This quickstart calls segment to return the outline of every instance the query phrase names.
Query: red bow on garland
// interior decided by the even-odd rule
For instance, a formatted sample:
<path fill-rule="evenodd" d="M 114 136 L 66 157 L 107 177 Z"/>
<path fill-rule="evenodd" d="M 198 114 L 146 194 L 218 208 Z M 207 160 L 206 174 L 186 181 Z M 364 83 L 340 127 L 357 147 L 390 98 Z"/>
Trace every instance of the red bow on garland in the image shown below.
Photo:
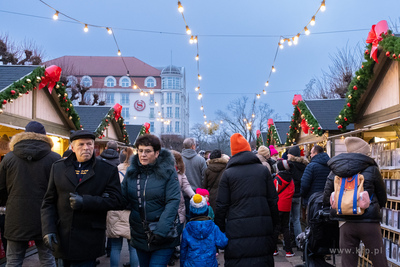
<path fill-rule="evenodd" d="M 269 118 L 267 122 L 268 128 L 272 127 L 270 126 L 274 124 L 272 117 L 271 119 L 270 117 L 270 120 Z"/>
<path fill-rule="evenodd" d="M 383 39 L 381 36 L 382 32 L 383 33 L 387 34 L 388 28 L 389 30 L 388 25 L 386 20 L 382 20 L 375 25 L 372 25 L 372 27 L 369 33 L 367 38 L 366 43 L 372 43 L 372 47 L 370 55 L 370 57 L 374 59 L 374 61 L 378 63 L 377 55 L 377 51 L 379 42 Z"/>
<path fill-rule="evenodd" d="M 149 133 L 150 125 L 150 124 L 146 122 L 145 124 L 144 122 L 145 132 L 147 135 Z"/>
<path fill-rule="evenodd" d="M 60 79 L 62 69 L 59 67 L 55 65 L 52 65 L 45 69 L 45 76 L 43 77 L 41 77 L 41 82 L 38 87 L 40 89 L 39 90 L 43 88 L 47 85 L 50 93 L 51 94 L 53 89 L 56 84 Z"/>
<path fill-rule="evenodd" d="M 121 115 L 122 107 L 119 103 L 116 103 L 113 108 L 114 108 L 114 116 L 116 121 L 118 120 Z"/>
<path fill-rule="evenodd" d="M 261 131 L 259 130 L 257 130 L 256 133 L 257 138 L 259 138 L 260 134 L 261 136 Z"/>

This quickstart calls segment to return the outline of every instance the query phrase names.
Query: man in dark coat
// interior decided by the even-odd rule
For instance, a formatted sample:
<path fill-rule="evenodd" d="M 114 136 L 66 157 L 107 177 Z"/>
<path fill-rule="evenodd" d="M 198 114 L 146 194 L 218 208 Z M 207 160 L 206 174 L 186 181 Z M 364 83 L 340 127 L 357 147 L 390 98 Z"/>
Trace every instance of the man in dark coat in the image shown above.
<path fill-rule="evenodd" d="M 323 192 L 327 178 L 330 172 L 330 169 L 327 164 L 330 158 L 327 153 L 326 154 L 321 146 L 315 145 L 311 150 L 311 160 L 305 169 L 303 175 L 301 179 L 301 184 L 300 193 L 303 200 L 303 205 L 307 206 L 309 198 L 313 193 L 318 192 Z"/>
<path fill-rule="evenodd" d="M 118 145 L 116 141 L 109 141 L 106 146 L 105 149 L 97 158 L 101 160 L 105 160 L 112 164 L 112 165 L 117 166 L 121 163 L 120 162 L 118 150 Z"/>
<path fill-rule="evenodd" d="M 73 133 L 70 138 L 73 153 L 68 157 L 54 163 L 51 171 L 49 185 L 42 206 L 42 226 L 43 238 L 47 246 L 54 251 L 54 256 L 59 259 L 61 266 L 95 266 L 96 258 L 104 254 L 106 219 L 107 211 L 122 209 L 122 197 L 119 177 L 117 168 L 106 161 L 96 159 L 93 153 L 95 136 L 91 131 L 80 130 Z"/>
<path fill-rule="evenodd" d="M 328 165 L 332 171 L 327 180 L 324 191 L 324 204 L 329 206 L 331 193 L 334 191 L 334 184 L 335 176 L 344 177 L 351 177 L 356 174 L 361 173 L 364 177 L 364 190 L 368 192 L 371 202 L 369 206 L 362 215 L 337 215 L 336 210 L 332 209 L 331 215 L 335 213 L 334 218 L 339 220 L 340 232 L 339 246 L 342 251 L 346 251 L 342 255 L 342 267 L 348 267 L 357 266 L 359 245 L 361 240 L 365 246 L 366 251 L 370 251 L 369 257 L 374 266 L 388 266 L 387 263 L 385 249 L 383 245 L 380 223 L 381 218 L 380 209 L 386 206 L 387 197 L 383 180 L 375 160 L 369 157 L 370 151 L 370 145 L 359 137 L 346 137 L 345 142 L 346 148 L 348 153 L 339 154 L 328 161 Z"/>
<path fill-rule="evenodd" d="M 244 137 L 237 133 L 232 135 L 230 140 L 232 157 L 229 161 L 220 181 L 217 202 L 215 222 L 226 235 L 229 240 L 224 254 L 225 260 L 225 266 L 274 266 L 274 262 L 273 255 L 275 247 L 275 242 L 273 236 L 273 230 L 278 220 L 278 210 L 277 206 L 278 196 L 274 186 L 270 173 L 267 168 L 263 166 L 255 154 L 251 152 L 250 145 Z"/>
<path fill-rule="evenodd" d="M 44 244 L 42 237 L 40 210 L 43 198 L 46 191 L 49 179 L 51 167 L 54 162 L 62 157 L 58 154 L 51 151 L 53 144 L 51 138 L 47 137 L 45 129 L 43 125 L 36 121 L 31 121 L 26 126 L 26 131 L 13 136 L 10 143 L 10 152 L 5 156 L 0 165 L 0 203 L 6 203 L 5 232 L 4 234 L 8 242 L 6 255 L 7 259 L 7 266 L 21 266 L 23 262 L 28 245 L 28 241 L 34 240 L 38 250 L 40 262 L 42 266 L 56 266 L 54 258 L 49 250 Z"/>

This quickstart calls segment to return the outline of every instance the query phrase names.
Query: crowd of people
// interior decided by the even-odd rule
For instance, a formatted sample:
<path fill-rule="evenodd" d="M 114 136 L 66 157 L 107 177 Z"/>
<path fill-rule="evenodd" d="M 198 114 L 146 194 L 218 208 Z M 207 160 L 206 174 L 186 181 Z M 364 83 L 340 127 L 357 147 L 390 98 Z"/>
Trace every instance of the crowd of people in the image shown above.
<path fill-rule="evenodd" d="M 336 191 L 336 180 L 341 177 L 351 177 L 358 174 L 363 174 L 364 189 L 370 195 L 370 203 L 362 215 L 342 215 L 332 211 L 332 219 L 340 222 L 340 247 L 350 250 L 342 254 L 342 266 L 357 266 L 357 247 L 362 240 L 371 253 L 370 258 L 375 266 L 387 266 L 380 228 L 380 208 L 386 204 L 386 191 L 378 168 L 374 160 L 369 157 L 369 144 L 357 137 L 349 137 L 345 139 L 347 151 L 331 159 L 321 146 L 315 145 L 311 150 L 309 157 L 303 156 L 299 146 L 294 145 L 279 157 L 279 153 L 274 146 L 260 146 L 257 151 L 252 150 L 248 141 L 237 132 L 230 137 L 230 157 L 217 149 L 203 153 L 196 153 L 196 141 L 192 138 L 184 139 L 182 152 L 163 148 L 158 136 L 147 134 L 138 137 L 135 143 L 136 153 L 129 147 L 119 147 L 116 142 L 110 141 L 103 152 L 96 158 L 94 151 L 95 134 L 85 130 L 74 131 L 70 137 L 70 148 L 62 157 L 51 151 L 53 144 L 41 123 L 33 121 L 26 125 L 26 131 L 11 138 L 10 151 L 0 163 L 0 206 L 6 206 L 5 225 L 1 231 L 3 242 L 6 247 L 7 267 L 22 265 L 29 241 L 35 240 L 41 266 L 89 267 L 96 266 L 96 259 L 107 253 L 112 267 L 121 266 L 120 255 L 124 240 L 128 243 L 130 259 L 124 266 L 138 267 L 174 265 L 175 259 L 180 258 L 180 266 L 218 266 L 217 254 L 224 250 L 225 266 L 274 266 L 274 256 L 280 253 L 278 248 L 279 236 L 283 233 L 283 248 L 286 257 L 291 257 L 302 248 L 296 238 L 303 230 L 300 217 L 302 208 L 307 206 L 310 198 L 314 193 L 323 192 L 325 205 L 332 205 L 332 193 Z"/>

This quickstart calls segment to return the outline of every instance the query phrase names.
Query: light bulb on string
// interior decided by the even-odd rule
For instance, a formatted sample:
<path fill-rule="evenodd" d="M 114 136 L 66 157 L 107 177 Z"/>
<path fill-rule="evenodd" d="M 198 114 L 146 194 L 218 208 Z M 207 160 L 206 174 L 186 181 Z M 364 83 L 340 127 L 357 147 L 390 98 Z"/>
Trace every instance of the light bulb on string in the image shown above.
<path fill-rule="evenodd" d="M 186 33 L 189 35 L 191 35 L 191 31 L 188 25 L 186 25 Z"/>
<path fill-rule="evenodd" d="M 155 102 L 155 106 L 158 106 L 159 105 L 158 102 Z"/>
<path fill-rule="evenodd" d="M 243 121 L 246 122 L 247 120 L 248 119 L 244 118 Z"/>
<path fill-rule="evenodd" d="M 263 90 L 263 94 L 266 94 L 267 93 L 266 90 Z"/>
<path fill-rule="evenodd" d="M 323 12 L 326 10 L 325 1 L 326 0 L 323 0 L 321 5 L 320 10 Z"/>
<path fill-rule="evenodd" d="M 200 60 L 199 59 L 199 55 L 197 54 L 195 58 L 196 61 Z"/>
<path fill-rule="evenodd" d="M 198 98 L 199 100 L 202 99 L 202 95 L 203 94 L 199 93 Z"/>
<path fill-rule="evenodd" d="M 313 16 L 310 22 L 310 25 L 313 26 L 315 25 L 315 16 Z"/>
<path fill-rule="evenodd" d="M 255 116 L 254 112 L 252 115 L 252 118 L 256 117 Z"/>
<path fill-rule="evenodd" d="M 121 56 L 121 51 L 119 49 L 117 54 L 119 55 L 117 56 Z"/>
<path fill-rule="evenodd" d="M 204 109 L 202 105 L 200 108 L 200 110 L 203 110 Z"/>
<path fill-rule="evenodd" d="M 194 43 L 193 34 L 190 38 L 189 43 L 192 44 Z"/>
<path fill-rule="evenodd" d="M 161 116 L 161 111 L 158 111 L 158 115 Z"/>
<path fill-rule="evenodd" d="M 204 121 L 205 126 L 207 123 L 207 121 Z"/>
<path fill-rule="evenodd" d="M 223 120 L 222 121 L 221 119 L 220 124 L 223 124 Z"/>
<path fill-rule="evenodd" d="M 272 72 L 276 72 L 276 70 L 274 66 L 272 66 Z"/>
<path fill-rule="evenodd" d="M 200 87 L 199 86 L 195 88 L 195 91 L 199 91 Z"/>
<path fill-rule="evenodd" d="M 152 90 L 150 90 L 150 94 L 154 94 L 154 91 Z"/>
<path fill-rule="evenodd" d="M 55 11 L 57 12 L 53 15 L 53 20 L 58 20 L 59 16 L 59 11 Z"/>
<path fill-rule="evenodd" d="M 288 45 L 291 46 L 292 46 L 292 40 L 290 38 L 288 41 Z"/>
<path fill-rule="evenodd" d="M 182 6 L 180 1 L 178 1 L 178 11 L 181 13 L 183 13 L 184 9 L 183 6 Z"/>
<path fill-rule="evenodd" d="M 203 115 L 204 118 L 207 118 L 206 115 Z"/>
<path fill-rule="evenodd" d="M 303 29 L 305 30 L 305 34 L 308 35 L 310 34 L 310 32 L 308 28 L 306 27 Z"/>
<path fill-rule="evenodd" d="M 195 36 L 194 41 L 194 43 L 197 43 L 198 41 L 198 36 Z"/>
<path fill-rule="evenodd" d="M 298 43 L 298 37 L 296 40 L 296 37 L 294 37 L 292 38 L 294 45 L 297 45 Z"/>
<path fill-rule="evenodd" d="M 198 74 L 198 80 L 201 80 L 202 78 L 200 74 Z"/>
<path fill-rule="evenodd" d="M 258 94 L 256 96 L 258 100 L 260 98 L 260 94 Z"/>
<path fill-rule="evenodd" d="M 148 96 L 148 92 L 146 92 L 145 91 L 144 96 Z"/>
<path fill-rule="evenodd" d="M 280 49 L 283 49 L 284 48 L 283 44 L 279 42 L 278 44 Z"/>
<path fill-rule="evenodd" d="M 281 38 L 280 41 L 281 44 L 284 44 L 285 40 L 284 38 Z"/>
<path fill-rule="evenodd" d="M 110 34 L 111 36 L 112 32 L 112 29 L 107 27 L 106 28 L 106 29 L 109 35 Z"/>
<path fill-rule="evenodd" d="M 135 121 L 137 117 L 135 115 L 134 117 Z"/>
<path fill-rule="evenodd" d="M 207 124 L 207 128 L 210 128 L 210 124 Z"/>
<path fill-rule="evenodd" d="M 269 82 L 268 80 L 265 84 L 265 86 L 269 86 Z"/>
<path fill-rule="evenodd" d="M 142 97 L 144 94 L 144 93 L 141 89 L 140 94 Z"/>
<path fill-rule="evenodd" d="M 84 32 L 88 32 L 89 28 L 88 30 L 88 25 L 86 24 L 85 23 Z"/>
<path fill-rule="evenodd" d="M 133 89 L 137 89 L 138 88 L 136 83 L 134 83 L 133 88 Z"/>

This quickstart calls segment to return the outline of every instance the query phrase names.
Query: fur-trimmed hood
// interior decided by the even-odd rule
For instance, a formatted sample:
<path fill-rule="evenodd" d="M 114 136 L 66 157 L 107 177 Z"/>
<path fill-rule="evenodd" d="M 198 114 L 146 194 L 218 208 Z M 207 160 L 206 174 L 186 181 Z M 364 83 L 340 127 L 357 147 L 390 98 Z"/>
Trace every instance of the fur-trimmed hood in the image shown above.
<path fill-rule="evenodd" d="M 38 160 L 42 158 L 51 152 L 51 148 L 54 146 L 53 141 L 49 137 L 45 135 L 32 132 L 22 132 L 13 136 L 11 140 L 9 145 L 10 149 L 14 154 L 20 158 L 28 160 Z"/>
<path fill-rule="evenodd" d="M 140 164 L 138 154 L 134 155 L 131 160 L 131 164 L 127 171 L 127 177 L 136 177 L 138 174 L 148 172 L 154 172 L 157 178 L 167 179 L 175 170 L 174 164 L 175 162 L 173 157 L 170 151 L 162 148 L 160 151 L 159 155 L 154 164 L 144 165 Z"/>
<path fill-rule="evenodd" d="M 215 172 L 219 172 L 225 168 L 229 160 L 221 157 L 222 158 L 218 158 L 212 159 L 208 161 L 207 162 L 208 167 L 211 171 Z"/>
<path fill-rule="evenodd" d="M 289 161 L 301 163 L 305 165 L 308 165 L 309 161 L 303 157 L 292 157 Z"/>

